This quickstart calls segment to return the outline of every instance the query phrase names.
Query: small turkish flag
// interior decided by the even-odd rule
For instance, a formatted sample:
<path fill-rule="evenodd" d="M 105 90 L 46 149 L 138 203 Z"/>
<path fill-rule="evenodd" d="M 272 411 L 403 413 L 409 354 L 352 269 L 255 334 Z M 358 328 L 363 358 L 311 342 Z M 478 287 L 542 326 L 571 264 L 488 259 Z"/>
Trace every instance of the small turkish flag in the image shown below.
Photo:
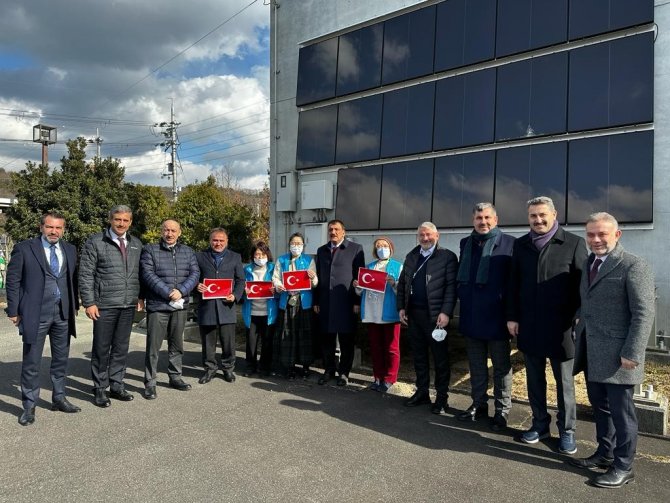
<path fill-rule="evenodd" d="M 272 286 L 273 286 L 271 281 L 246 281 L 247 293 L 247 298 L 252 299 L 265 299 L 274 297 L 272 290 Z"/>
<path fill-rule="evenodd" d="M 311 281 L 306 270 L 300 270 L 298 271 L 283 272 L 283 285 L 285 289 L 290 291 L 307 290 L 311 290 Z"/>
<path fill-rule="evenodd" d="M 365 289 L 377 292 L 385 292 L 386 286 L 387 272 L 364 268 L 359 268 L 358 277 L 357 279 L 359 288 Z"/>
<path fill-rule="evenodd" d="M 232 293 L 233 283 L 233 279 L 215 279 L 205 278 L 202 283 L 207 287 L 206 291 L 202 293 L 202 299 L 211 299 L 224 298 Z"/>

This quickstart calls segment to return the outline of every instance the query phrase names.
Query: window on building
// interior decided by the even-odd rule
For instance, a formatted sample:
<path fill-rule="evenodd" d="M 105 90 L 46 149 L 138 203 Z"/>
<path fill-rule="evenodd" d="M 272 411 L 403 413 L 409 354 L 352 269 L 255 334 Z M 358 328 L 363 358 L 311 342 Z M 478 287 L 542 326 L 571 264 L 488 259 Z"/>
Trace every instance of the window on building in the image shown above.
<path fill-rule="evenodd" d="M 433 67 L 435 36 L 435 6 L 429 6 L 385 21 L 382 75 L 382 84 L 388 84 L 429 74 L 433 72 Z"/>
<path fill-rule="evenodd" d="M 569 36 L 571 40 L 652 22 L 654 5 L 652 0 L 570 0 L 569 10 L 570 14 L 569 27 Z"/>
<path fill-rule="evenodd" d="M 431 210 L 431 200 L 433 189 L 433 163 L 432 159 L 415 160 L 384 165 L 383 174 L 381 198 L 380 229 L 414 229 L 422 222 L 430 220 Z"/>
<path fill-rule="evenodd" d="M 299 114 L 298 131 L 298 138 L 296 154 L 296 168 L 300 169 L 330 165 L 334 164 L 337 126 L 337 117 L 338 109 L 336 104 L 324 107 L 304 111 Z"/>
<path fill-rule="evenodd" d="M 497 14 L 496 56 L 500 57 L 523 52 L 565 42 L 567 38 L 568 0 L 499 0 Z"/>
<path fill-rule="evenodd" d="M 436 83 L 434 134 L 433 146 L 434 150 L 440 150 L 480 144 L 492 143 L 494 133 L 494 117 L 496 82 L 496 69 L 490 69 L 439 80 Z"/>
<path fill-rule="evenodd" d="M 495 53 L 496 13 L 496 0 L 451 0 L 437 5 L 436 20 L 435 55 L 435 73 L 492 59 Z"/>
<path fill-rule="evenodd" d="M 431 82 L 384 93 L 383 101 L 383 115 L 381 145 L 381 157 L 401 156 L 430 151 L 432 147 L 434 100 L 435 94 L 435 84 Z"/>
<path fill-rule="evenodd" d="M 330 39 L 301 48 L 299 54 L 298 78 L 297 83 L 296 102 L 297 106 L 335 97 L 336 73 L 338 49 L 338 37 Z"/>
<path fill-rule="evenodd" d="M 619 39 L 606 43 L 596 44 L 576 49 L 570 52 L 570 66 L 568 120 L 568 130 L 576 131 L 603 128 L 636 123 L 651 122 L 653 118 L 653 33 L 645 33 L 637 36 Z"/>
<path fill-rule="evenodd" d="M 568 80 L 567 65 L 568 58 L 566 53 L 558 53 L 498 67 L 496 107 L 495 136 L 497 141 L 521 138 L 525 138 L 565 132 L 566 122 L 567 84 Z"/>
<path fill-rule="evenodd" d="M 559 142 L 501 149 L 496 152 L 495 205 L 498 211 L 500 225 L 528 225 L 526 202 L 533 197 L 546 196 L 551 197 L 557 210 L 559 222 L 564 223 L 566 218 L 565 207 L 567 175 L 567 142 Z"/>
<path fill-rule="evenodd" d="M 620 223 L 651 222 L 653 215 L 652 195 L 653 153 L 653 131 L 623 134 L 570 141 L 569 146 L 568 209 L 568 224 L 583 224 L 591 213 L 605 211 L 611 213 Z"/>
<path fill-rule="evenodd" d="M 382 178 L 382 165 L 359 168 L 342 169 L 338 171 L 338 181 L 336 213 L 336 217 L 344 222 L 348 230 L 375 230 L 379 228 L 380 203 Z"/>
<path fill-rule="evenodd" d="M 381 80 L 381 70 L 383 35 L 383 23 L 378 23 L 340 36 L 337 64 L 337 95 L 340 96 L 380 86 Z"/>
<path fill-rule="evenodd" d="M 337 138 L 336 161 L 339 164 L 380 158 L 380 150 L 382 95 L 375 95 L 339 104 L 339 112 L 337 130 Z"/>
<path fill-rule="evenodd" d="M 439 227 L 470 227 L 472 223 L 472 208 L 477 202 L 492 201 L 494 193 L 494 181 L 495 151 L 486 151 L 469 154 L 448 156 L 435 159 L 435 177 L 433 198 L 432 221 Z"/>

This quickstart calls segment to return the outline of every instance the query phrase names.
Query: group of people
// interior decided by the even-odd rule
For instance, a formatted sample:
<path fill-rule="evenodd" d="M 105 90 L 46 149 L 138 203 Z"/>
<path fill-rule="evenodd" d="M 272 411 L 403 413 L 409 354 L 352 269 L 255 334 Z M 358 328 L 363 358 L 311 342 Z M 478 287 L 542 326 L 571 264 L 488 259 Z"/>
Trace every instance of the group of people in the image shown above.
<path fill-rule="evenodd" d="M 75 335 L 75 316 L 81 303 L 94 326 L 91 365 L 94 405 L 108 408 L 113 400 L 129 401 L 135 398 L 124 387 L 130 333 L 136 310 L 148 312 L 143 398 L 155 400 L 158 357 L 163 340 L 168 339 L 168 385 L 184 392 L 192 387 L 182 379 L 183 335 L 191 292 L 198 292 L 197 318 L 202 342 L 203 373 L 198 383 L 208 384 L 219 370 L 215 349 L 219 342 L 224 381 L 235 382 L 235 333 L 238 303 L 247 329 L 245 375 L 279 373 L 290 379 L 308 375 L 316 354 L 321 354 L 324 370 L 317 383 L 347 386 L 354 359 L 355 331 L 359 317 L 367 327 L 373 370 L 371 389 L 385 394 L 397 380 L 400 358 L 400 328 L 406 326 L 416 374 L 416 391 L 404 404 L 409 407 L 427 404 L 435 415 L 447 412 L 450 371 L 447 328 L 459 300 L 461 333 L 465 336 L 470 371 L 472 404 L 456 416 L 462 422 L 488 417 L 488 357 L 492 360 L 494 413 L 488 424 L 496 431 L 505 430 L 511 406 L 511 339 L 524 355 L 532 424 L 518 439 L 530 445 L 550 436 L 545 368 L 548 360 L 557 384 L 559 452 L 575 454 L 576 405 L 573 375 L 585 371 L 588 395 L 594 410 L 598 450 L 588 458 L 572 458 L 571 463 L 583 468 L 608 468 L 592 480 L 597 487 L 619 487 L 633 479 L 632 466 L 637 435 L 637 422 L 632 398 L 633 386 L 643 381 L 645 344 L 654 316 L 654 280 L 647 262 L 625 251 L 618 241 L 622 233 L 615 218 L 607 213 L 592 214 L 586 224 L 586 240 L 559 227 L 552 199 L 538 196 L 527 203 L 530 232 L 517 239 L 499 230 L 496 208 L 488 202 L 473 206 L 473 232 L 460 242 L 460 257 L 440 245 L 438 229 L 429 221 L 419 225 L 416 245 L 401 262 L 394 257 L 394 242 L 384 235 L 373 240 L 372 261 L 366 264 L 362 246 L 346 238 L 342 220 L 328 222 L 328 242 L 313 256 L 304 253 L 304 237 L 298 232 L 289 237 L 288 252 L 275 259 L 266 243 L 256 243 L 250 253 L 251 263 L 243 266 L 240 254 L 228 249 L 228 232 L 223 228 L 211 229 L 208 249 L 197 253 L 179 241 L 181 225 L 171 218 L 162 222 L 160 242 L 144 245 L 129 233 L 133 210 L 120 204 L 109 211 L 109 228 L 88 238 L 77 263 L 76 247 L 62 240 L 66 219 L 59 213 L 46 213 L 41 220 L 39 237 L 16 244 L 7 271 L 7 314 L 24 338 L 21 384 L 23 411 L 18 422 L 25 426 L 35 422 L 35 405 L 39 397 L 39 367 L 46 336 L 50 337 L 52 356 L 53 409 L 71 413 L 81 410 L 65 397 L 65 380 L 70 337 Z M 230 288 L 221 295 L 212 295 L 210 280 L 229 280 Z M 359 272 L 381 273 L 383 284 L 370 288 Z M 252 295 L 255 283 L 269 285 L 269 296 Z M 433 357 L 435 400 L 430 400 L 430 352 Z"/>

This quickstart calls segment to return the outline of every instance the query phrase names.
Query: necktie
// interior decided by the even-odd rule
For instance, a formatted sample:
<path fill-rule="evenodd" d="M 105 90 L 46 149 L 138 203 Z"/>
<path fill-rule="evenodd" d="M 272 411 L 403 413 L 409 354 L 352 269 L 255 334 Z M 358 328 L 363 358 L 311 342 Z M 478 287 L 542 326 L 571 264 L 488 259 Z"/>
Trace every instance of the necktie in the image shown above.
<path fill-rule="evenodd" d="M 599 268 L 603 261 L 599 258 L 596 258 L 589 272 L 589 285 L 591 285 L 597 275 Z"/>
<path fill-rule="evenodd" d="M 50 247 L 50 265 L 52 273 L 57 277 L 60 269 L 58 259 L 56 252 L 56 248 L 55 244 L 51 244 Z"/>
<path fill-rule="evenodd" d="M 124 238 L 119 237 L 119 245 L 120 249 L 124 262 L 127 262 L 127 251 Z"/>

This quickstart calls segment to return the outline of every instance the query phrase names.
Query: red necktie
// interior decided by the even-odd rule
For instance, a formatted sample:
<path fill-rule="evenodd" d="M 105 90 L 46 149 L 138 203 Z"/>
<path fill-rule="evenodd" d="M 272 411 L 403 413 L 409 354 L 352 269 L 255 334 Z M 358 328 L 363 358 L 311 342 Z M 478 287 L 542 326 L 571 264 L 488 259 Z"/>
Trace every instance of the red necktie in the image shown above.
<path fill-rule="evenodd" d="M 119 245 L 120 249 L 124 262 L 127 262 L 127 251 L 124 238 L 119 238 Z"/>
<path fill-rule="evenodd" d="M 589 272 L 589 285 L 591 285 L 595 279 L 597 275 L 599 268 L 603 261 L 599 258 L 596 258 Z"/>

